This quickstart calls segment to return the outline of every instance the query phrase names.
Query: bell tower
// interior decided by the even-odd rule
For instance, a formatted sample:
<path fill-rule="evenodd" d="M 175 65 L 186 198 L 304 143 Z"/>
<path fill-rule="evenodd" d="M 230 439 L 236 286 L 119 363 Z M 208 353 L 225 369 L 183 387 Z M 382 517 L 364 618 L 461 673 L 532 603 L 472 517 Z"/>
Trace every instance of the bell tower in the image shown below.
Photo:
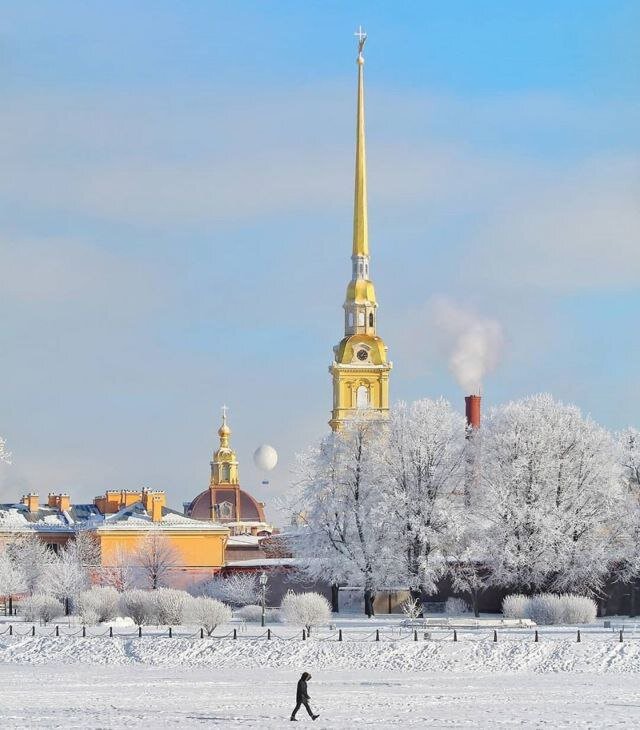
<path fill-rule="evenodd" d="M 377 334 L 377 304 L 374 286 L 370 278 L 370 263 L 368 231 L 363 67 L 364 63 L 363 51 L 367 37 L 360 27 L 356 35 L 358 42 L 357 66 L 358 70 L 356 142 L 354 207 L 352 262 L 352 276 L 348 285 L 344 305 L 344 337 L 334 349 L 334 360 L 329 369 L 333 380 L 333 407 L 330 425 L 333 431 L 340 429 L 342 423 L 363 408 L 384 418 L 389 412 L 389 375 L 392 365 L 387 356 L 387 348 L 383 340 Z"/>

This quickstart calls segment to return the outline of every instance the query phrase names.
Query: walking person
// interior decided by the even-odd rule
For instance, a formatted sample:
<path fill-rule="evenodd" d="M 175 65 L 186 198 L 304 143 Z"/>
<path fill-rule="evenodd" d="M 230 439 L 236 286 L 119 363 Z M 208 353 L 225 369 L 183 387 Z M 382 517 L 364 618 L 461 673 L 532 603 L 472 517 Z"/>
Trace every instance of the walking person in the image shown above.
<path fill-rule="evenodd" d="M 310 698 L 308 693 L 307 682 L 311 679 L 311 675 L 307 672 L 304 672 L 299 680 L 297 684 L 296 697 L 296 706 L 292 713 L 290 720 L 293 721 L 297 721 L 296 714 L 303 704 L 312 720 L 316 720 L 319 716 L 318 714 L 314 714 L 310 707 L 309 702 Z"/>

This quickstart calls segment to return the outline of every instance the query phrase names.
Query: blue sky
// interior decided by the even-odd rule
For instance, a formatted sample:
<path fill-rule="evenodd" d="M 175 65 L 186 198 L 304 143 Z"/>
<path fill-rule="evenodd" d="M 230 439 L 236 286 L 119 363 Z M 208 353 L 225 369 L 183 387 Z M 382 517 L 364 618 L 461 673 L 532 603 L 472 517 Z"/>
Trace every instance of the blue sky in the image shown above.
<path fill-rule="evenodd" d="M 460 404 L 463 394 L 449 371 L 447 343 L 433 313 L 434 301 L 501 324 L 505 342 L 500 363 L 483 383 L 486 404 L 543 391 L 574 402 L 612 429 L 639 422 L 640 378 L 637 324 L 640 307 L 640 104 L 640 5 L 636 2 L 210 2 L 58 2 L 16 2 L 0 16 L 0 166 L 0 313 L 2 317 L 0 428 L 14 454 L 14 465 L 0 468 L 1 496 L 16 499 L 25 490 L 70 490 L 74 499 L 89 499 L 106 488 L 150 486 L 166 489 L 174 506 L 205 488 L 221 403 L 228 404 L 244 485 L 269 504 L 286 483 L 294 453 L 325 431 L 331 400 L 328 364 L 341 333 L 343 296 L 350 270 L 355 74 L 354 30 L 360 22 L 368 31 L 366 87 L 372 271 L 380 303 L 379 330 L 391 348 L 393 399 L 443 395 Z M 282 456 L 269 488 L 261 487 L 250 454 L 262 442 L 272 443 Z"/>

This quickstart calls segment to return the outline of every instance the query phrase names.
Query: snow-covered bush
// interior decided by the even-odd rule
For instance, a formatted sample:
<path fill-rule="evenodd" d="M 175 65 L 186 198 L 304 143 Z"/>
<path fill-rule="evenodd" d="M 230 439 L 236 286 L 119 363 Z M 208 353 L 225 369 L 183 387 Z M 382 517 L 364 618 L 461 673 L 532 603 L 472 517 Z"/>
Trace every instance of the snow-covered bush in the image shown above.
<path fill-rule="evenodd" d="M 562 622 L 568 624 L 589 624 L 595 621 L 597 614 L 597 604 L 590 598 L 572 594 L 562 594 L 560 598 L 563 616 Z"/>
<path fill-rule="evenodd" d="M 84 624 L 95 624 L 110 621 L 118 615 L 119 601 L 119 595 L 115 588 L 109 586 L 105 587 L 95 587 L 87 591 L 82 592 L 77 599 L 77 606 L 78 612 Z"/>
<path fill-rule="evenodd" d="M 506 618 L 529 618 L 541 625 L 574 624 L 586 624 L 594 622 L 597 614 L 597 607 L 595 602 L 587 597 L 571 594 L 559 595 L 548 593 L 528 597 L 520 594 L 506 596 L 503 602 L 503 613 Z"/>
<path fill-rule="evenodd" d="M 258 582 L 258 575 L 254 573 L 235 573 L 226 577 L 217 575 L 207 581 L 194 586 L 193 591 L 194 595 L 201 595 L 211 597 L 235 607 L 257 604 L 261 599 L 261 588 Z"/>
<path fill-rule="evenodd" d="M 259 605 L 248 605 L 236 610 L 235 615 L 240 618 L 248 622 L 261 622 L 262 614 L 262 607 Z M 276 609 L 266 608 L 265 613 L 265 617 L 268 622 L 271 623 L 279 621 L 280 612 Z"/>
<path fill-rule="evenodd" d="M 502 606 L 502 611 L 505 618 L 514 619 L 522 619 L 529 618 L 529 611 L 530 597 L 520 594 L 512 594 L 507 596 L 503 599 Z"/>
<path fill-rule="evenodd" d="M 21 611 L 26 621 L 40 621 L 45 624 L 58 617 L 64 613 L 64 607 L 61 602 L 52 596 L 44 594 L 35 594 L 26 598 L 20 605 Z"/>
<path fill-rule="evenodd" d="M 560 597 L 554 594 L 547 593 L 543 594 L 537 594 L 531 597 L 528 609 L 528 617 L 534 621 L 537 625 L 555 625 L 563 623 L 563 606 Z"/>
<path fill-rule="evenodd" d="M 281 605 L 281 615 L 287 623 L 299 624 L 305 627 L 309 635 L 311 632 L 311 627 L 328 623 L 331 616 L 331 606 L 325 597 L 320 594 L 312 592 L 307 593 L 297 594 L 290 592 L 284 598 Z"/>
<path fill-rule="evenodd" d="M 420 600 L 414 599 L 409 598 L 402 603 L 401 606 L 402 611 L 405 617 L 410 621 L 416 620 L 422 612 L 422 608 Z"/>
<path fill-rule="evenodd" d="M 445 607 L 445 614 L 450 615 L 457 615 L 470 612 L 469 606 L 467 602 L 463 599 L 458 597 L 450 597 L 446 600 Z"/>
<path fill-rule="evenodd" d="M 156 614 L 156 606 L 151 593 L 153 592 L 139 589 L 133 589 L 122 593 L 120 599 L 120 608 L 123 615 L 131 618 L 137 626 L 154 623 Z"/>
<path fill-rule="evenodd" d="M 188 601 L 192 599 L 185 591 L 168 588 L 161 588 L 152 592 L 153 600 L 155 603 L 155 614 L 158 624 L 167 625 L 182 625 L 184 616 Z"/>
<path fill-rule="evenodd" d="M 209 636 L 213 633 L 217 626 L 227 623 L 231 620 L 232 614 L 231 609 L 223 603 L 215 599 L 203 596 L 191 598 L 188 604 L 188 613 L 190 617 L 195 623 L 203 628 Z"/>

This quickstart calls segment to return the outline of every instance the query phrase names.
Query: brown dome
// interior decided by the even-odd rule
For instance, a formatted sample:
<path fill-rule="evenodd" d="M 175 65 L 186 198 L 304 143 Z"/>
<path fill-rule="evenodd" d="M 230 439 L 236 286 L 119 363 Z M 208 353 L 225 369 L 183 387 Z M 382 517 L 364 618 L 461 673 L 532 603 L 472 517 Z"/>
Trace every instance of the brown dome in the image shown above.
<path fill-rule="evenodd" d="M 265 522 L 264 511 L 260 503 L 249 494 L 238 488 L 221 486 L 210 489 L 206 489 L 194 498 L 188 508 L 187 515 L 195 519 L 202 520 L 211 520 L 212 510 L 212 499 L 217 508 L 214 512 L 214 519 L 221 522 L 230 521 L 248 521 Z M 239 496 L 239 509 L 240 515 L 236 514 L 236 489 Z"/>

